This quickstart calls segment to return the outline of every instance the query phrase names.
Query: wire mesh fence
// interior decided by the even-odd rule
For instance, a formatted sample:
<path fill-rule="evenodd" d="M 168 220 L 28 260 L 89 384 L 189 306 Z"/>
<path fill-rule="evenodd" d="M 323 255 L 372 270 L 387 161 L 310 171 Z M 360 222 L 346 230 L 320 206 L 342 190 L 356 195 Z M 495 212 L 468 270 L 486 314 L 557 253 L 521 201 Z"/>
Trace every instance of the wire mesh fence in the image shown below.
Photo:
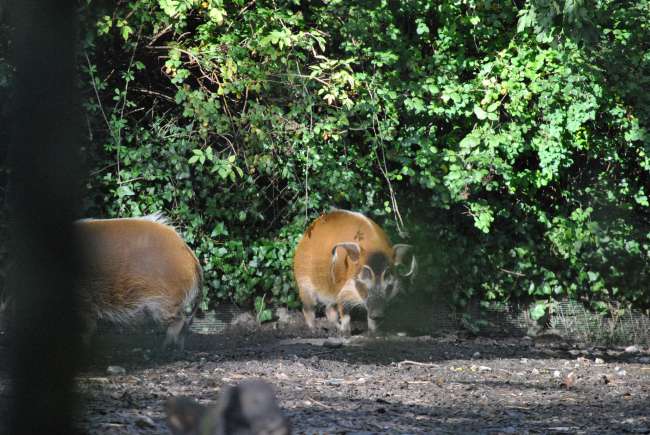
<path fill-rule="evenodd" d="M 469 329 L 480 334 L 486 334 L 494 336 L 513 336 L 536 335 L 549 331 L 569 341 L 601 345 L 650 344 L 650 316 L 638 310 L 627 309 L 621 310 L 617 316 L 607 316 L 593 312 L 579 302 L 570 300 L 554 302 L 549 309 L 549 315 L 541 321 L 534 320 L 530 314 L 530 304 L 493 304 L 481 307 L 478 302 L 472 303 L 464 311 L 454 309 L 444 300 L 436 300 L 429 306 L 419 308 L 428 311 L 426 317 L 431 321 L 417 330 L 422 333 L 433 334 L 447 334 Z M 217 334 L 241 320 L 246 313 L 253 314 L 250 310 L 233 304 L 223 304 L 195 318 L 191 326 L 191 331 L 196 334 Z M 99 329 L 104 331 L 113 330 L 111 324 L 103 324 Z M 159 327 L 150 323 L 151 330 Z M 301 317 L 299 313 L 294 314 Z"/>
<path fill-rule="evenodd" d="M 606 316 L 591 312 L 578 302 L 572 301 L 563 301 L 553 304 L 553 313 L 549 320 L 549 326 L 558 331 L 564 336 L 571 337 L 575 340 L 586 342 L 609 344 L 650 344 L 650 317 L 638 310 L 624 309 L 618 315 Z"/>
<path fill-rule="evenodd" d="M 607 316 L 593 312 L 577 301 L 568 300 L 555 302 L 550 308 L 548 317 L 539 323 L 530 316 L 530 306 L 526 304 L 494 304 L 481 308 L 478 303 L 473 303 L 464 311 L 452 309 L 446 301 L 434 301 L 433 305 L 425 308 L 430 312 L 431 323 L 428 328 L 422 328 L 432 333 L 448 333 L 475 328 L 479 334 L 510 336 L 535 335 L 546 331 L 550 331 L 570 341 L 597 344 L 622 345 L 633 344 L 650 344 L 650 317 L 639 310 L 625 309 L 617 317 Z M 219 333 L 236 321 L 246 310 L 234 305 L 223 305 L 212 311 L 208 312 L 201 318 L 196 318 L 192 326 L 192 332 L 203 334 Z"/>
<path fill-rule="evenodd" d="M 463 328 L 473 323 L 484 333 L 508 335 L 536 335 L 545 331 L 550 331 L 570 341 L 607 345 L 650 344 L 650 316 L 640 310 L 630 309 L 622 309 L 615 315 L 605 315 L 592 311 L 580 302 L 571 300 L 553 302 L 549 308 L 549 315 L 539 322 L 531 318 L 529 304 L 494 304 L 481 308 L 477 304 L 471 304 L 465 312 L 450 310 L 446 314 L 442 308 L 433 313 L 433 329 Z"/>
<path fill-rule="evenodd" d="M 229 305 L 221 305 L 211 311 L 206 312 L 202 317 L 195 317 L 190 329 L 193 333 L 204 334 L 213 334 L 221 332 L 229 326 L 231 326 L 241 314 L 245 313 L 245 310 L 235 305 L 227 304 Z"/>

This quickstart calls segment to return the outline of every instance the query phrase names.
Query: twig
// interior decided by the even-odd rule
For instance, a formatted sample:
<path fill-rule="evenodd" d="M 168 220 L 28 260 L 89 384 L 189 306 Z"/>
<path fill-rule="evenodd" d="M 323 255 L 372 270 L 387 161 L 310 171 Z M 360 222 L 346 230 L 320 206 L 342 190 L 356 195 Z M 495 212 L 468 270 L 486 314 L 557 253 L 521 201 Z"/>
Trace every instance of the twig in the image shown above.
<path fill-rule="evenodd" d="M 130 72 L 134 61 L 135 56 L 141 37 L 143 25 L 141 25 L 138 31 L 138 36 L 133 49 L 127 69 L 127 72 Z M 126 80 L 124 91 L 124 97 L 122 102 L 122 106 L 120 110 L 120 119 L 124 119 L 124 112 L 127 101 L 127 97 L 129 86 L 130 80 Z M 120 143 L 117 145 L 120 146 L 121 144 L 121 128 L 120 130 Z M 118 175 L 119 178 L 119 172 Z"/>
<path fill-rule="evenodd" d="M 387 183 L 389 191 L 392 209 L 399 235 L 403 238 L 408 236 L 407 232 L 404 228 L 404 224 L 398 205 L 395 193 L 388 172 L 386 161 L 384 143 L 380 129 L 380 125 L 378 117 L 376 113 L 372 113 L 372 129 L 374 134 L 377 139 L 382 152 L 382 157 L 380 158 L 377 148 L 374 149 L 380 171 L 385 179 Z M 368 84 L 366 84 L 366 88 L 372 101 L 375 102 L 375 97 Z"/>
<path fill-rule="evenodd" d="M 247 103 L 248 101 L 249 87 L 247 84 L 245 87 L 245 92 L 243 105 L 241 110 L 241 114 L 242 118 L 246 113 Z"/>
<path fill-rule="evenodd" d="M 333 407 L 325 404 L 314 399 L 310 397 L 307 398 L 307 399 L 312 402 L 316 404 L 325 408 L 332 409 L 333 409 Z"/>
<path fill-rule="evenodd" d="M 138 177 L 136 177 L 126 180 L 119 181 L 118 184 L 122 185 L 123 184 L 131 183 L 132 182 L 146 179 L 146 177 L 142 176 Z"/>
<path fill-rule="evenodd" d="M 233 143 L 225 134 L 221 134 L 217 133 L 217 136 L 220 137 L 226 141 L 231 150 L 232 150 L 233 154 L 238 155 L 238 153 Z"/>
<path fill-rule="evenodd" d="M 297 74 L 288 73 L 284 74 L 279 74 L 276 76 L 280 76 L 282 75 L 288 77 L 294 77 L 311 80 L 314 80 L 326 86 L 330 86 L 330 82 L 327 80 L 322 79 L 316 76 L 306 75 L 299 73 Z"/>
<path fill-rule="evenodd" d="M 477 217 L 471 210 L 467 205 L 464 205 L 464 206 L 466 210 L 463 214 L 468 215 L 474 218 L 475 219 L 477 219 Z"/>
<path fill-rule="evenodd" d="M 309 212 L 309 171 L 310 155 L 311 149 L 308 141 L 306 148 L 305 157 L 304 180 L 304 189 L 305 211 L 305 222 L 309 221 L 308 220 Z M 309 109 L 310 123 L 309 130 L 311 134 L 313 131 L 313 113 L 311 101 L 310 100 Z M 302 83 L 303 93 L 303 99 L 308 95 L 308 91 L 304 79 Z M 303 77 L 298 63 L 296 60 L 296 68 L 298 72 L 297 77 Z"/>
<path fill-rule="evenodd" d="M 246 10 L 247 10 L 256 3 L 256 0 L 251 0 L 241 9 L 235 18 L 238 18 L 242 16 Z M 230 21 L 225 33 L 228 33 L 235 21 L 234 19 Z"/>
<path fill-rule="evenodd" d="M 87 124 L 88 130 L 88 134 L 89 142 L 92 143 L 93 141 L 93 134 L 90 120 L 86 113 L 86 115 L 85 117 Z"/>
<path fill-rule="evenodd" d="M 132 110 L 126 112 L 125 115 L 127 118 L 136 113 L 141 112 L 146 110 L 146 108 L 144 107 L 137 107 Z"/>
<path fill-rule="evenodd" d="M 111 163 L 99 169 L 98 169 L 91 172 L 90 175 L 92 177 L 103 172 L 108 169 L 116 165 L 114 164 L 116 163 Z"/>
<path fill-rule="evenodd" d="M 122 144 L 121 142 L 122 138 L 122 127 L 120 127 L 117 132 L 116 143 L 116 173 L 118 184 L 121 184 L 121 157 L 120 152 Z M 120 111 L 120 121 L 124 120 L 124 112 L 127 102 L 128 91 L 130 80 L 125 80 L 125 87 L 123 93 L 122 105 Z M 138 31 L 138 36 L 131 55 L 127 69 L 127 74 L 131 70 L 142 32 L 142 24 Z M 117 104 L 113 110 L 117 109 Z"/>
<path fill-rule="evenodd" d="M 499 270 L 500 270 L 505 273 L 512 275 L 514 275 L 520 277 L 525 277 L 526 275 L 522 273 L 505 269 L 500 267 Z"/>
<path fill-rule="evenodd" d="M 430 363 L 426 363 L 409 360 L 400 361 L 397 365 L 398 368 L 401 369 L 403 365 L 412 365 L 424 367 L 432 367 L 436 368 L 440 366 L 438 364 Z"/>
<path fill-rule="evenodd" d="M 165 34 L 171 29 L 173 25 L 171 24 L 170 24 L 155 35 L 152 37 L 147 47 L 151 47 L 159 38 Z"/>
<path fill-rule="evenodd" d="M 133 90 L 138 92 L 156 96 L 160 97 L 168 101 L 175 103 L 175 100 L 171 97 L 162 93 L 142 88 L 134 88 Z"/>
<path fill-rule="evenodd" d="M 104 110 L 103 106 L 98 90 L 96 86 L 95 77 L 92 71 L 92 66 L 89 59 L 88 54 L 84 52 L 84 55 L 86 59 L 88 67 L 88 71 L 90 75 L 93 88 L 99 107 L 108 130 L 113 138 L 113 140 L 117 142 L 117 140 L 111 128 L 110 123 Z"/>

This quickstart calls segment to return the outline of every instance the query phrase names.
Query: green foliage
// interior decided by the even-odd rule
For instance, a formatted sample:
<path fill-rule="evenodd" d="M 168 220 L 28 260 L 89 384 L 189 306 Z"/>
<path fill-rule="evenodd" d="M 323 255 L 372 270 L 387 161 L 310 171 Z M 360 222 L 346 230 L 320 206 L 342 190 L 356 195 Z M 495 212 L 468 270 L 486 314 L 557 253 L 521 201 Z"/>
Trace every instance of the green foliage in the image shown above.
<path fill-rule="evenodd" d="M 266 301 L 266 295 L 262 296 L 256 296 L 254 305 L 256 313 L 256 319 L 260 324 L 272 320 L 272 310 L 267 306 Z"/>
<path fill-rule="evenodd" d="M 545 316 L 547 311 L 548 306 L 546 303 L 540 302 L 536 302 L 530 309 L 530 315 L 533 320 L 538 320 Z"/>
<path fill-rule="evenodd" d="M 529 298 L 539 301 L 533 312 L 539 314 L 549 300 L 568 296 L 591 300 L 595 307 L 609 298 L 649 306 L 650 220 L 648 194 L 650 166 L 650 55 L 650 1 L 544 0 L 513 2 L 467 0 L 347 1 L 143 0 L 119 3 L 94 15 L 84 14 L 85 36 L 82 56 L 90 139 L 87 213 L 98 216 L 126 216 L 166 210 L 204 264 L 209 301 L 255 302 L 297 305 L 291 270 L 293 248 L 308 221 L 332 205 L 368 212 L 394 234 L 404 229 L 419 243 L 424 286 L 444 290 L 457 305 L 476 297 L 488 301 Z M 397 224 L 400 211 L 407 227 Z"/>

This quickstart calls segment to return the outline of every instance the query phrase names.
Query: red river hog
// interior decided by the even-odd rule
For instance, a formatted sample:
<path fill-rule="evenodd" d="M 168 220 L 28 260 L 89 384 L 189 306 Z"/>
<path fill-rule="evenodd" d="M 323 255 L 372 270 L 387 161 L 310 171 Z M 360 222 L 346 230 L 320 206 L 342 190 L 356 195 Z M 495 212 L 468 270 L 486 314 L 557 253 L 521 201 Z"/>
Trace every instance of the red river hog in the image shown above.
<path fill-rule="evenodd" d="M 316 303 L 325 304 L 327 318 L 338 326 L 345 335 L 350 333 L 350 309 L 355 306 L 363 306 L 367 312 L 368 330 L 375 331 L 384 314 L 387 303 L 400 292 L 402 277 L 413 277 L 417 264 L 414 256 L 410 255 L 409 267 L 405 267 L 412 246 L 403 244 L 397 244 L 393 246 L 384 231 L 372 220 L 360 213 L 343 210 L 333 210 L 317 218 L 306 230 L 296 248 L 294 259 L 294 273 L 303 307 L 304 319 L 311 329 L 314 325 Z"/>
<path fill-rule="evenodd" d="M 185 336 L 202 296 L 203 273 L 198 259 L 173 227 L 159 214 L 138 218 L 102 219 L 83 219 L 75 223 L 87 267 L 80 286 L 80 297 L 83 316 L 86 322 L 84 338 L 87 342 L 95 329 L 98 319 L 124 324 L 130 324 L 148 314 L 156 321 L 168 326 L 163 348 L 172 343 L 183 349 Z"/>

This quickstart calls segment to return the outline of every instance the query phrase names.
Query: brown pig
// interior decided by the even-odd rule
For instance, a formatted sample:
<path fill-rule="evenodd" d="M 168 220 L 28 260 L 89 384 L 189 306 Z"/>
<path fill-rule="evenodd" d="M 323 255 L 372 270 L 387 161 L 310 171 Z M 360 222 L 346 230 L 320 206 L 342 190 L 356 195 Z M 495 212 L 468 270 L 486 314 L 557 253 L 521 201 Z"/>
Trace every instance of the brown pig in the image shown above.
<path fill-rule="evenodd" d="M 176 231 L 162 216 L 157 214 L 140 218 L 105 219 L 84 219 L 75 223 L 87 267 L 80 286 L 80 297 L 83 316 L 86 321 L 85 338 L 87 342 L 95 329 L 97 320 L 102 319 L 117 323 L 129 324 L 137 320 L 147 313 L 156 321 L 168 326 L 163 348 L 172 343 L 183 349 L 184 337 L 200 302 L 202 294 L 203 274 L 199 261 Z"/>
<path fill-rule="evenodd" d="M 388 302 L 401 290 L 401 277 L 413 277 L 417 265 L 415 257 L 411 255 L 409 268 L 402 270 L 411 249 L 410 245 L 398 244 L 393 246 L 384 231 L 372 220 L 360 213 L 335 209 L 317 218 L 306 230 L 296 248 L 294 259 L 294 273 L 303 307 L 303 312 L 307 325 L 312 329 L 314 325 L 315 315 L 314 309 L 317 303 L 325 304 L 327 319 L 336 324 L 340 319 L 339 328 L 345 334 L 350 334 L 350 320 L 349 309 L 355 306 L 362 306 L 367 309 L 368 330 L 375 331 L 384 314 Z"/>

